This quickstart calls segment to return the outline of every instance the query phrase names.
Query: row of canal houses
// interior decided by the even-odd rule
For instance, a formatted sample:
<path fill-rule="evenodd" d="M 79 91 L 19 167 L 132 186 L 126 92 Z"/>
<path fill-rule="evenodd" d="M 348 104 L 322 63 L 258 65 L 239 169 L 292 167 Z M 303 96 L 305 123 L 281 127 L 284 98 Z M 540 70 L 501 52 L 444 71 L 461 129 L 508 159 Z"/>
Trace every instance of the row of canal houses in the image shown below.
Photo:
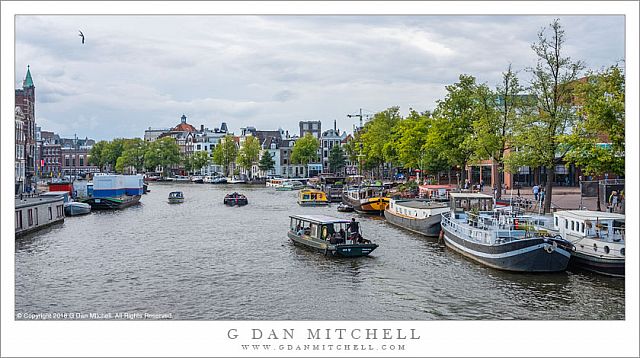
<path fill-rule="evenodd" d="M 239 168 L 241 173 L 251 177 L 258 177 L 275 176 L 288 178 L 310 176 L 329 171 L 328 159 L 331 148 L 336 145 L 345 145 L 350 136 L 336 128 L 336 120 L 333 128 L 322 132 L 321 121 L 299 121 L 300 130 L 299 135 L 292 135 L 287 131 L 280 128 L 276 130 L 259 130 L 251 126 L 240 128 L 240 134 L 236 136 L 228 130 L 227 124 L 223 121 L 219 128 L 210 129 L 201 124 L 199 129 L 188 123 L 186 115 L 183 114 L 180 121 L 174 128 L 148 128 L 144 134 L 144 141 L 151 142 L 164 137 L 170 137 L 175 139 L 183 156 L 189 156 L 200 151 L 206 152 L 211 156 L 215 148 L 226 135 L 232 135 L 238 148 L 242 147 L 247 137 L 252 136 L 257 138 L 262 148 L 270 154 L 275 164 L 273 169 L 266 172 L 259 169 L 257 163 L 250 169 Z M 317 161 L 308 164 L 306 168 L 302 165 L 292 163 L 290 159 L 295 141 L 308 133 L 316 136 L 320 142 Z M 200 170 L 200 175 L 215 175 L 223 172 L 223 167 L 212 163 Z M 350 175 L 357 174 L 357 163 L 346 162 L 345 174 Z M 187 175 L 181 167 L 172 168 L 175 174 Z M 235 170 L 236 166 L 232 163 L 231 170 Z"/>

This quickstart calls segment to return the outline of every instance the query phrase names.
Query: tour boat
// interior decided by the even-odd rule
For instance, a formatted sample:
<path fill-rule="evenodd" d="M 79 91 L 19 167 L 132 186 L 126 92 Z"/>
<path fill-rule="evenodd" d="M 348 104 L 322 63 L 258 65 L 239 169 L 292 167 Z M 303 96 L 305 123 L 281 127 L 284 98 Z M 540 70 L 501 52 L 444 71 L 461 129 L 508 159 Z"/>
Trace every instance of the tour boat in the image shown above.
<path fill-rule="evenodd" d="M 304 184 L 302 182 L 298 181 L 286 181 L 279 186 L 274 189 L 277 191 L 284 191 L 299 190 L 304 188 Z"/>
<path fill-rule="evenodd" d="M 518 272 L 556 272 L 566 270 L 574 247 L 569 241 L 563 239 L 559 236 L 550 236 L 547 231 L 540 230 L 539 227 L 548 227 L 541 218 L 520 216 L 500 210 L 492 210 L 493 196 L 478 193 L 450 193 L 450 211 L 441 214 L 442 235 L 446 246 L 469 258 L 487 266 L 502 270 Z"/>
<path fill-rule="evenodd" d="M 554 212 L 554 227 L 563 238 L 571 242 L 575 247 L 569 265 L 573 267 L 587 270 L 601 274 L 619 277 L 625 277 L 625 216 L 621 214 L 583 210 L 570 210 Z"/>
<path fill-rule="evenodd" d="M 328 205 L 329 201 L 327 198 L 325 193 L 319 190 L 315 189 L 304 189 L 299 191 L 298 198 L 298 204 L 302 206 L 319 206 Z"/>
<path fill-rule="evenodd" d="M 228 194 L 224 197 L 223 203 L 228 206 L 243 206 L 248 204 L 248 200 L 245 195 L 235 192 L 234 193 Z"/>
<path fill-rule="evenodd" d="M 384 186 L 377 186 L 368 185 L 364 186 L 348 188 L 346 191 L 343 191 L 343 202 L 353 207 L 355 211 L 362 213 L 377 214 L 382 214 L 389 203 L 389 198 L 384 195 Z"/>
<path fill-rule="evenodd" d="M 226 179 L 226 183 L 231 184 L 247 184 L 247 180 L 239 177 L 231 177 Z"/>
<path fill-rule="evenodd" d="M 438 236 L 441 229 L 440 225 L 441 217 L 441 213 L 450 211 L 447 203 L 437 202 L 430 199 L 409 199 L 405 200 L 399 199 L 391 199 L 389 204 L 385 210 L 384 215 L 387 221 L 395 225 L 426 236 Z"/>
<path fill-rule="evenodd" d="M 379 246 L 369 240 L 364 239 L 359 232 L 349 232 L 350 221 L 329 216 L 321 215 L 294 215 L 290 217 L 290 227 L 288 233 L 288 237 L 295 244 L 313 250 L 322 252 L 326 255 L 348 257 L 356 257 L 369 255 L 373 251 Z"/>
<path fill-rule="evenodd" d="M 170 192 L 168 197 L 168 201 L 170 204 L 179 203 L 183 203 L 184 201 L 184 196 L 182 192 L 180 191 L 176 191 L 174 192 Z"/>

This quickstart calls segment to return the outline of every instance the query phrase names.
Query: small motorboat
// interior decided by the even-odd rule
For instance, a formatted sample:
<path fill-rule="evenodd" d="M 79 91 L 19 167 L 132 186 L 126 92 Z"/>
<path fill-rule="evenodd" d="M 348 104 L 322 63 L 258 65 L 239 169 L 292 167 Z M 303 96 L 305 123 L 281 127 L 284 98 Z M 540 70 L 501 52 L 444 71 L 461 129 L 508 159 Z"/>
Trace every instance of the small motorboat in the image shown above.
<path fill-rule="evenodd" d="M 243 206 L 248 204 L 248 201 L 245 195 L 235 192 L 234 193 L 228 194 L 225 196 L 224 201 L 223 201 L 225 205 L 232 206 Z"/>
<path fill-rule="evenodd" d="M 194 176 L 190 179 L 192 183 L 197 183 L 202 184 L 204 182 L 204 178 L 201 176 Z"/>
<path fill-rule="evenodd" d="M 91 206 L 89 204 L 73 200 L 70 196 L 68 191 L 54 191 L 50 192 L 40 193 L 40 197 L 62 197 L 64 203 L 63 205 L 65 216 L 75 216 L 80 215 L 89 214 L 91 210 Z"/>
<path fill-rule="evenodd" d="M 353 212 L 354 210 L 355 209 L 351 206 L 347 204 L 343 203 L 342 203 L 338 205 L 337 210 L 337 211 L 342 212 Z"/>
<path fill-rule="evenodd" d="M 176 192 L 171 192 L 169 193 L 168 202 L 171 204 L 179 203 L 183 203 L 184 201 L 184 196 L 182 192 L 180 191 L 174 191 Z"/>

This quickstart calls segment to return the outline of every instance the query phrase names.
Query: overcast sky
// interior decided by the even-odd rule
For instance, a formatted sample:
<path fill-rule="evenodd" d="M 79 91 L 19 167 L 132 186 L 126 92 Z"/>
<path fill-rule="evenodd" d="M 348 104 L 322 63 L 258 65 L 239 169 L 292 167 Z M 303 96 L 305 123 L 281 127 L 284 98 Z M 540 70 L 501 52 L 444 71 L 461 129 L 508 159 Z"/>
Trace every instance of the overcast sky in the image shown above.
<path fill-rule="evenodd" d="M 219 127 L 223 121 L 236 133 L 245 125 L 267 130 L 281 128 L 297 134 L 299 120 L 321 120 L 325 129 L 331 127 L 336 119 L 339 128 L 350 130 L 357 120 L 346 117 L 362 108 L 369 114 L 398 105 L 404 115 L 410 107 L 418 110 L 433 109 L 435 101 L 444 97 L 444 86 L 455 82 L 462 72 L 494 87 L 510 62 L 520 72 L 521 82 L 526 84 L 528 76 L 524 69 L 535 64 L 536 59 L 530 47 L 537 37 L 537 32 L 554 18 L 547 16 L 166 16 L 16 16 L 15 70 L 16 88 L 21 87 L 28 64 L 36 87 L 36 121 L 43 130 L 53 131 L 67 137 L 77 136 L 108 140 L 117 137 L 142 137 L 148 127 L 158 128 L 175 126 L 184 112 L 193 126 Z M 565 53 L 575 59 L 583 60 L 589 69 L 600 69 L 624 59 L 624 16 L 559 16 L 566 35 Z M 85 43 L 81 44 L 78 29 L 85 34 Z"/>

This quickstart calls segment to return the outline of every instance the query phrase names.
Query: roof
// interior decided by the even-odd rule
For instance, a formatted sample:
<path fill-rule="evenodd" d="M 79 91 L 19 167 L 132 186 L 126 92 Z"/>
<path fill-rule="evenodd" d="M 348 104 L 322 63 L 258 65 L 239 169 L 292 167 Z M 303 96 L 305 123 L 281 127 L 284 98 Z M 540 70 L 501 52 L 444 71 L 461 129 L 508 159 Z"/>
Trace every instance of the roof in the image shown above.
<path fill-rule="evenodd" d="M 33 81 L 31 76 L 29 66 L 28 67 L 27 73 L 23 84 L 24 89 L 25 88 L 30 87 L 34 87 Z"/>
<path fill-rule="evenodd" d="M 186 123 L 181 123 L 172 129 L 172 131 L 190 132 L 194 132 L 197 130 L 193 126 L 185 122 Z"/>
<path fill-rule="evenodd" d="M 348 223 L 351 221 L 347 220 L 338 218 L 325 215 L 291 215 L 290 218 L 301 219 L 301 220 L 313 222 L 325 224 L 338 223 Z"/>
<path fill-rule="evenodd" d="M 449 193 L 450 198 L 461 198 L 480 199 L 493 199 L 493 197 L 489 195 L 481 193 Z"/>
<path fill-rule="evenodd" d="M 625 215 L 617 213 L 612 213 L 595 211 L 583 210 L 567 210 L 565 211 L 559 211 L 554 214 L 557 216 L 564 217 L 568 217 L 576 219 L 585 220 L 612 220 L 625 220 Z"/>
<path fill-rule="evenodd" d="M 441 202 L 437 202 L 427 199 L 409 199 L 405 200 L 399 199 L 401 200 L 392 200 L 395 206 L 400 206 L 418 209 L 444 208 L 449 206 L 445 203 Z"/>

